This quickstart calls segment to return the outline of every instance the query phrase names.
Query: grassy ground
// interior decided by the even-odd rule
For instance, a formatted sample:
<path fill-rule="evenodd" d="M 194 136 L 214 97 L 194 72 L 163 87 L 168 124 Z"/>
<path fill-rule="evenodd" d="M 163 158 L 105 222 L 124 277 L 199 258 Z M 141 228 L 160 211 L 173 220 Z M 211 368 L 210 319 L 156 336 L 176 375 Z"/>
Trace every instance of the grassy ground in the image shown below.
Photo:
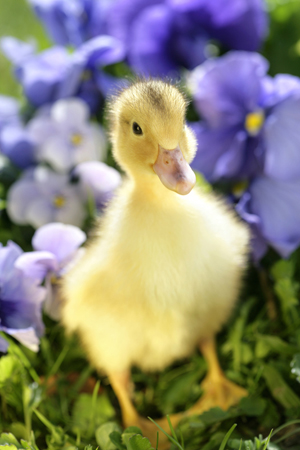
<path fill-rule="evenodd" d="M 218 338 L 220 360 L 227 376 L 247 389 L 250 395 L 238 405 L 225 412 L 217 408 L 189 419 L 180 424 L 177 435 L 182 436 L 185 449 L 218 450 L 226 433 L 233 425 L 238 424 L 225 448 L 251 450 L 263 449 L 263 444 L 257 444 L 268 436 L 271 430 L 286 424 L 286 428 L 274 434 L 269 449 L 300 450 L 300 422 L 292 422 L 300 417 L 300 384 L 298 380 L 300 373 L 300 312 L 297 298 L 299 285 L 293 280 L 300 268 L 295 257 L 291 262 L 282 261 L 273 266 L 271 277 L 265 277 L 265 271 L 250 270 L 243 295 L 233 318 Z M 109 434 L 114 431 L 113 439 L 121 439 L 120 410 L 114 394 L 105 377 L 99 377 L 89 365 L 76 339 L 67 339 L 59 325 L 46 318 L 47 334 L 42 340 L 40 353 L 36 355 L 26 349 L 12 344 L 8 355 L 0 359 L 0 381 L 1 411 L 0 430 L 13 433 L 17 438 L 31 440 L 33 431 L 38 448 L 58 449 L 83 448 L 88 445 L 99 446 L 104 450 L 122 449 L 109 439 Z M 193 404 L 201 394 L 201 381 L 206 371 L 206 365 L 201 355 L 196 353 L 191 359 L 179 362 L 162 373 L 146 374 L 134 369 L 133 376 L 136 387 L 134 399 L 140 413 L 153 418 L 185 409 Z M 138 446 L 135 450 L 145 450 Z"/>

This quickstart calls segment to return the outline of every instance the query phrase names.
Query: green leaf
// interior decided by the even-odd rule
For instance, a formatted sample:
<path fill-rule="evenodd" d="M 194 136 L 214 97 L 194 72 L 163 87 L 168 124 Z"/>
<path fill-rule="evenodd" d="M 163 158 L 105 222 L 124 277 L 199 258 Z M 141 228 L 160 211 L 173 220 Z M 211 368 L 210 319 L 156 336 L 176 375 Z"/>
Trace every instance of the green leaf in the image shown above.
<path fill-rule="evenodd" d="M 294 263 L 291 261 L 284 260 L 280 260 L 272 266 L 271 271 L 272 276 L 275 280 L 279 280 L 285 278 L 291 279 L 293 277 L 294 273 Z"/>
<path fill-rule="evenodd" d="M 141 430 L 137 427 L 133 426 L 126 428 L 122 434 L 122 441 L 124 445 L 128 448 L 129 439 L 133 436 L 137 434 L 142 435 L 142 434 Z"/>
<path fill-rule="evenodd" d="M 22 448 L 20 444 L 12 433 L 2 433 L 0 437 L 0 445 L 10 444 L 10 445 L 14 446 L 19 449 L 21 449 Z"/>
<path fill-rule="evenodd" d="M 96 440 L 98 445 L 100 446 L 102 450 L 114 450 L 118 448 L 112 441 L 109 435 L 113 432 L 121 432 L 121 428 L 120 427 L 117 423 L 113 422 L 107 422 L 98 427 L 95 433 Z"/>
<path fill-rule="evenodd" d="M 83 393 L 79 395 L 76 401 L 74 406 L 72 415 L 73 425 L 74 429 L 80 430 L 83 432 L 87 432 L 90 428 L 92 417 L 94 420 L 95 429 L 102 424 L 113 418 L 115 415 L 115 411 L 110 402 L 108 396 L 104 393 L 93 399 L 92 395 Z"/>
<path fill-rule="evenodd" d="M 109 434 L 110 439 L 115 446 L 118 450 L 126 450 L 126 446 L 123 444 L 122 440 L 122 436 L 120 432 L 114 431 Z"/>
<path fill-rule="evenodd" d="M 300 408 L 300 399 L 288 385 L 284 380 L 278 371 L 273 366 L 269 365 L 264 366 L 263 376 L 271 393 L 276 400 L 286 409 L 295 408 Z"/>
<path fill-rule="evenodd" d="M 291 363 L 291 373 L 295 375 L 298 382 L 300 382 L 300 353 L 296 353 L 298 354 L 295 354 L 293 359 Z"/>
<path fill-rule="evenodd" d="M 17 450 L 18 448 L 14 445 L 10 444 L 2 445 L 0 443 L 0 450 Z"/>
<path fill-rule="evenodd" d="M 261 398 L 245 397 L 243 398 L 242 398 L 239 404 L 239 409 L 240 409 L 242 413 L 246 414 L 248 416 L 261 416 L 264 412 L 266 408 L 267 404 L 267 402 L 263 399 Z"/>
<path fill-rule="evenodd" d="M 127 447 L 128 450 L 148 450 L 153 449 L 150 442 L 148 438 L 144 437 L 139 434 L 135 434 L 129 439 Z"/>
<path fill-rule="evenodd" d="M 15 370 L 18 365 L 18 361 L 16 359 L 13 355 L 5 355 L 0 358 L 0 388 L 4 385 L 7 380 L 11 379 L 12 376 Z"/>
<path fill-rule="evenodd" d="M 215 407 L 201 414 L 200 418 L 202 422 L 206 425 L 211 425 L 217 422 L 219 422 L 231 417 L 230 413 L 227 412 L 218 407 Z"/>

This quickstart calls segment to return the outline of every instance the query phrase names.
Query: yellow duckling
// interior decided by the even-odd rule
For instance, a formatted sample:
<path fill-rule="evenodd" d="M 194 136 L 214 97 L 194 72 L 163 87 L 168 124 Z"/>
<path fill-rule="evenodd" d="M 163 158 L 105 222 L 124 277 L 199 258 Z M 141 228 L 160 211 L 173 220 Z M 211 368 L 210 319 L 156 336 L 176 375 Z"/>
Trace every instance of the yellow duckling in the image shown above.
<path fill-rule="evenodd" d="M 63 288 L 64 299 L 63 321 L 68 331 L 78 332 L 92 364 L 99 370 L 107 374 L 120 403 L 124 425 L 137 425 L 151 438 L 156 435 L 151 428 L 152 424 L 139 416 L 130 398 L 130 369 L 133 364 L 147 371 L 160 370 L 179 358 L 187 357 L 199 346 L 208 363 L 209 371 L 203 385 L 205 393 L 199 401 L 187 414 L 199 413 L 216 405 L 225 409 L 246 395 L 246 391 L 227 380 L 220 369 L 215 351 L 214 336 L 230 316 L 238 295 L 247 257 L 249 234 L 247 228 L 221 200 L 194 187 L 196 178 L 189 164 L 196 153 L 196 139 L 185 122 L 186 100 L 176 87 L 159 80 L 140 80 L 125 89 L 110 102 L 109 115 L 114 158 L 128 175 L 126 180 L 107 209 L 105 217 L 99 226 L 98 236 L 90 243 L 84 256 L 65 278 Z M 182 415 L 177 415 L 173 417 L 174 426 Z"/>

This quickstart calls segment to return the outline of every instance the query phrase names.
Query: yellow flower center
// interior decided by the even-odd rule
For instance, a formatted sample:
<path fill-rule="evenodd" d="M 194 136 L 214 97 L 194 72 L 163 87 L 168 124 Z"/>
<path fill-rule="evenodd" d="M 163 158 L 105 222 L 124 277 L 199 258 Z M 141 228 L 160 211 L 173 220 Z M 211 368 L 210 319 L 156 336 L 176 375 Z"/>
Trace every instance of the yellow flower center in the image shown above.
<path fill-rule="evenodd" d="M 58 195 L 53 198 L 53 203 L 56 208 L 61 208 L 65 205 L 66 201 L 64 197 L 60 195 Z"/>
<path fill-rule="evenodd" d="M 265 118 L 264 113 L 263 111 L 259 110 L 258 111 L 252 112 L 247 114 L 246 116 L 244 125 L 246 130 L 250 136 L 256 136 L 260 131 L 264 123 Z"/>
<path fill-rule="evenodd" d="M 52 274 L 50 280 L 52 285 L 53 284 L 58 284 L 58 279 L 56 275 L 54 274 Z"/>
<path fill-rule="evenodd" d="M 81 81 L 87 81 L 91 79 L 92 78 L 92 74 L 91 70 L 87 69 L 83 71 L 81 75 Z"/>
<path fill-rule="evenodd" d="M 81 144 L 83 139 L 82 135 L 78 133 L 74 133 L 70 138 L 71 142 L 74 146 L 77 146 Z"/>
<path fill-rule="evenodd" d="M 242 180 L 236 183 L 235 183 L 232 189 L 232 191 L 235 196 L 235 197 L 240 198 L 243 194 L 247 188 L 249 183 L 248 182 L 247 180 Z"/>

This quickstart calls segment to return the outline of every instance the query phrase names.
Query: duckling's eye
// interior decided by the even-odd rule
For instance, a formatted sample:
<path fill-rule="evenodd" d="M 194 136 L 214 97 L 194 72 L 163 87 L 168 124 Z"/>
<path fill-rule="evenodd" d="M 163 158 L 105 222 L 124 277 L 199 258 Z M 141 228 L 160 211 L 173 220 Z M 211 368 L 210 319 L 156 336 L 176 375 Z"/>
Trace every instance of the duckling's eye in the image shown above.
<path fill-rule="evenodd" d="M 140 126 L 135 122 L 134 121 L 132 127 L 134 134 L 138 135 L 142 135 L 143 133 L 143 132 Z"/>

